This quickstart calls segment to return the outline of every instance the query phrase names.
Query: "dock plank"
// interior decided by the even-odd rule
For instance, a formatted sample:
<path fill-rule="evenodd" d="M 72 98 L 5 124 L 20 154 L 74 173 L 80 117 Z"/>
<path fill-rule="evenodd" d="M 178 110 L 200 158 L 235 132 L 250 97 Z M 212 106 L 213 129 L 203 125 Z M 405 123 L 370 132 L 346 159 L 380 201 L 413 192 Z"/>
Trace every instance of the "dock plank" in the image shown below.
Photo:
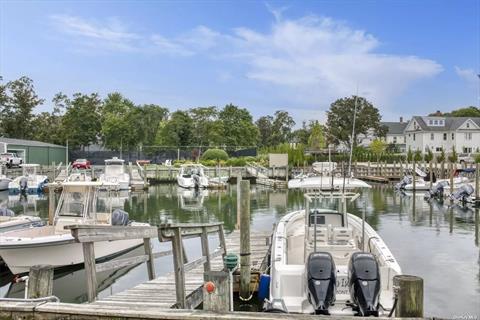
<path fill-rule="evenodd" d="M 175 277 L 173 272 L 168 274 L 138 285 L 134 287 L 107 297 L 97 300 L 89 305 L 108 307 L 122 306 L 122 308 L 135 307 L 142 303 L 147 304 L 152 307 L 165 308 L 175 308 L 176 304 L 175 285 Z M 264 261 L 268 253 L 269 246 L 266 240 L 271 234 L 271 232 L 251 232 L 251 252 L 252 272 L 262 272 L 265 265 Z M 201 264 L 186 273 L 185 284 L 187 299 L 192 298 L 190 302 L 195 303 L 192 297 L 197 295 L 203 284 L 203 264 Z M 227 249 L 227 253 L 233 253 L 238 255 L 240 251 L 240 234 L 238 230 L 226 235 L 225 240 Z M 219 270 L 223 269 L 223 264 L 222 257 L 218 256 L 211 260 L 211 270 Z M 192 306 L 197 308 L 197 305 Z"/>

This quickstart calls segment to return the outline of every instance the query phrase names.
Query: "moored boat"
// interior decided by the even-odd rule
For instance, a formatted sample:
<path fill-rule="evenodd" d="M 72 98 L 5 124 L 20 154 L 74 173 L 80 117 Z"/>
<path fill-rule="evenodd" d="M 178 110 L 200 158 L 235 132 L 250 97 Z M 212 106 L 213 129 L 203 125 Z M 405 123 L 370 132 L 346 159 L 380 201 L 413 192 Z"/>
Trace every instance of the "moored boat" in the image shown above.
<path fill-rule="evenodd" d="M 129 221 L 127 213 L 121 210 L 109 211 L 109 206 L 98 202 L 97 192 L 104 186 L 101 182 L 65 182 L 54 217 L 54 225 L 3 233 L 0 237 L 0 255 L 14 275 L 28 272 L 31 266 L 38 264 L 46 264 L 59 267 L 83 263 L 83 250 L 81 244 L 75 242 L 69 230 L 64 229 L 65 226 L 81 224 L 136 226 L 148 226 L 148 224 Z M 131 239 L 127 240 L 95 242 L 95 259 L 105 258 L 122 252 L 142 244 L 143 239 Z"/>
<path fill-rule="evenodd" d="M 204 174 L 204 166 L 197 164 L 186 164 L 181 166 L 177 178 L 177 182 L 180 187 L 187 188 L 209 188 L 209 181 L 208 177 Z"/>
<path fill-rule="evenodd" d="M 266 311 L 274 311 L 307 314 L 381 316 L 388 314 L 393 307 L 394 299 L 393 277 L 401 273 L 401 269 L 391 252 L 376 231 L 362 219 L 348 213 L 344 209 L 340 211 L 311 206 L 312 200 L 335 199 L 340 201 L 339 207 L 346 208 L 347 199 L 353 201 L 358 195 L 353 193 L 321 192 L 305 195 L 306 209 L 292 212 L 284 216 L 278 223 L 274 232 L 272 241 L 270 297 L 265 306 Z"/>
<path fill-rule="evenodd" d="M 41 167 L 37 164 L 22 164 L 23 172 L 22 176 L 17 177 L 8 184 L 8 189 L 10 194 L 28 193 L 31 194 L 42 193 L 44 187 L 48 182 L 48 176 L 44 175 L 37 174 L 38 168 Z"/>
<path fill-rule="evenodd" d="M 124 160 L 116 157 L 112 157 L 114 158 L 105 160 L 105 168 L 104 173 L 99 176 L 99 181 L 105 183 L 109 183 L 107 184 L 113 183 L 118 184 L 118 188 L 121 190 L 128 190 L 130 187 L 130 175 L 125 171 Z"/>

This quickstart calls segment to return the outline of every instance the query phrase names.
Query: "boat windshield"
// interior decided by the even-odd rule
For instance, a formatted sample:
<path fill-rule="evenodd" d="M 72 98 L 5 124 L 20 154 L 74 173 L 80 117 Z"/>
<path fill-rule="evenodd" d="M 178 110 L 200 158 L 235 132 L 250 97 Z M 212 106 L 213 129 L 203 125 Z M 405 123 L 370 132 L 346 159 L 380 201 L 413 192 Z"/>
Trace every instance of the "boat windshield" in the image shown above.
<path fill-rule="evenodd" d="M 88 193 L 76 192 L 69 192 L 71 193 L 66 193 L 59 209 L 58 214 L 60 216 L 64 216 L 83 217 L 85 213 L 85 210 L 88 205 L 87 203 L 88 199 Z"/>
<path fill-rule="evenodd" d="M 123 174 L 124 172 L 123 164 L 119 163 L 110 163 L 106 165 L 105 170 L 105 174 L 109 176 L 115 176 Z"/>

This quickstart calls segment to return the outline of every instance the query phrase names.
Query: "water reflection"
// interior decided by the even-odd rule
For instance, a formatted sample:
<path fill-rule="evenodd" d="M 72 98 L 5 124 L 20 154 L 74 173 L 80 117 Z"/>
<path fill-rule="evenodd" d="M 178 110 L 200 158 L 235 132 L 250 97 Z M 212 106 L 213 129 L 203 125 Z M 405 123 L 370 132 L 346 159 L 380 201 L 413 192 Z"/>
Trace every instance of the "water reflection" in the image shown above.
<path fill-rule="evenodd" d="M 423 193 L 409 194 L 396 193 L 390 186 L 376 185 L 370 190 L 365 190 L 357 200 L 348 204 L 348 211 L 361 217 L 364 211 L 368 222 L 383 238 L 399 262 L 404 273 L 422 276 L 425 281 L 425 316 L 451 317 L 460 314 L 480 314 L 480 287 L 479 210 L 457 205 L 450 206 L 434 199 L 428 202 L 423 200 Z M 164 184 L 150 187 L 147 192 L 134 193 L 120 196 L 111 202 L 112 207 L 123 207 L 133 220 L 149 222 L 154 225 L 167 221 L 181 223 L 223 221 L 227 232 L 234 230 L 237 223 L 237 209 L 236 185 L 231 185 L 225 190 L 213 190 L 196 192 L 177 188 L 177 184 Z M 271 230 L 274 223 L 287 212 L 304 208 L 304 196 L 300 191 L 278 190 L 252 185 L 251 192 L 251 220 L 252 230 Z M 121 291 L 147 280 L 146 265 L 142 264 L 102 275 L 103 282 L 99 282 L 101 297 Z M 56 275 L 53 292 L 66 302 L 85 302 L 85 286 L 82 268 Z M 36 199 L 36 207 L 27 202 L 9 201 L 8 196 L 0 193 L 0 201 L 5 201 L 16 213 L 33 212 L 46 219 L 48 215 L 48 200 Z M 21 295 L 22 287 L 9 285 L 8 274 L 0 274 L 0 296 L 10 296 Z M 171 257 L 163 257 L 155 261 L 157 277 L 172 270 Z M 201 253 L 198 242 L 187 240 L 185 244 L 188 256 L 192 260 Z M 170 244 L 155 241 L 155 251 L 170 249 Z M 322 206 L 336 208 L 336 201 L 325 201 Z M 218 240 L 213 237 L 211 247 L 215 246 Z"/>

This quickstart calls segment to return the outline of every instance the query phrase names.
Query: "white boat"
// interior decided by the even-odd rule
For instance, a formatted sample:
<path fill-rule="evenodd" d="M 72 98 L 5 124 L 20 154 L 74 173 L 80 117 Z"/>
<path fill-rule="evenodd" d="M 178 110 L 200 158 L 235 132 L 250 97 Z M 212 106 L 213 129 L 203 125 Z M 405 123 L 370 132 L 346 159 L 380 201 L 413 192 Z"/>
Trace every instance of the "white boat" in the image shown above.
<path fill-rule="evenodd" d="M 209 184 L 209 178 L 205 175 L 204 170 L 204 166 L 200 164 L 185 164 L 180 167 L 180 170 L 177 176 L 177 182 L 180 187 L 187 188 L 208 188 Z"/>
<path fill-rule="evenodd" d="M 292 179 L 288 181 L 288 188 L 291 189 L 299 188 L 302 189 L 309 189 L 332 190 L 343 190 L 344 186 L 346 190 L 358 188 L 372 188 L 369 184 L 361 180 L 354 178 L 345 177 L 345 178 L 336 176 L 328 175 L 317 175 L 315 176 L 303 176 L 298 178 Z"/>
<path fill-rule="evenodd" d="M 362 219 L 348 213 L 343 208 L 342 212 L 310 206 L 313 200 L 336 199 L 341 201 L 339 207 L 346 208 L 346 199 L 352 201 L 359 195 L 351 193 L 321 193 L 305 194 L 306 209 L 292 212 L 284 216 L 278 223 L 274 232 L 272 241 L 270 297 L 264 306 L 266 310 L 292 313 L 315 314 L 326 314 L 338 316 L 365 315 L 384 316 L 393 308 L 394 298 L 393 277 L 401 273 L 401 269 L 391 252 L 376 231 Z"/>
<path fill-rule="evenodd" d="M 41 175 L 37 174 L 37 171 L 40 166 L 37 164 L 22 164 L 23 171 L 23 175 L 16 178 L 9 183 L 8 187 L 9 193 L 13 194 L 24 193 L 34 194 L 37 193 L 42 193 L 44 187 L 48 182 L 48 177 L 45 175 Z"/>
<path fill-rule="evenodd" d="M 99 176 L 99 181 L 106 183 L 117 183 L 120 190 L 128 190 L 130 186 L 130 175 L 125 171 L 124 160 L 116 157 L 112 157 L 114 158 L 105 160 L 105 168 L 104 173 Z"/>
<path fill-rule="evenodd" d="M 91 177 L 86 171 L 82 170 L 78 170 L 74 172 L 73 172 L 69 175 L 65 181 L 68 182 L 88 182 L 92 181 L 92 178 Z"/>
<path fill-rule="evenodd" d="M 64 182 L 63 189 L 55 214 L 53 225 L 11 232 L 7 232 L 0 235 L 0 255 L 14 275 L 28 272 L 31 266 L 39 264 L 45 264 L 60 267 L 83 263 L 83 251 L 81 243 L 76 243 L 69 230 L 64 229 L 64 226 L 82 224 L 148 226 L 148 224 L 129 221 L 127 213 L 122 211 L 108 211 L 108 206 L 98 202 L 97 194 L 100 188 L 104 185 L 100 182 Z M 95 255 L 96 259 L 104 258 L 115 255 L 142 244 L 143 239 L 129 239 L 125 240 L 98 242 L 95 243 Z"/>
<path fill-rule="evenodd" d="M 7 190 L 8 188 L 9 183 L 13 180 L 9 178 L 2 172 L 3 166 L 0 165 L 0 191 Z"/>
<path fill-rule="evenodd" d="M 4 207 L 0 209 L 0 234 L 5 232 L 22 229 L 36 227 L 44 225 L 41 218 L 33 216 L 23 215 L 17 215 L 11 210 Z"/>

